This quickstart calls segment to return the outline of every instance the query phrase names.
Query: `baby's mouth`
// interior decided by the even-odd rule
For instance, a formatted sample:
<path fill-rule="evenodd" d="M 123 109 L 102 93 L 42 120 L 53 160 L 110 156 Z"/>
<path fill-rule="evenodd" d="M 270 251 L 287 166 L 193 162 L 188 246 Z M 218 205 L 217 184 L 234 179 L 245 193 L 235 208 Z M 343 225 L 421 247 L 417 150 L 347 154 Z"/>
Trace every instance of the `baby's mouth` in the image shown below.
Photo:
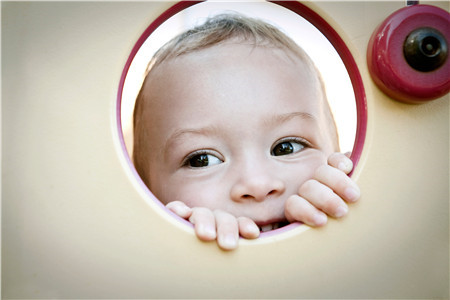
<path fill-rule="evenodd" d="M 289 224 L 289 223 L 285 221 L 280 221 L 282 222 L 275 222 L 263 225 L 258 225 L 260 232 L 266 232 L 280 228 Z"/>

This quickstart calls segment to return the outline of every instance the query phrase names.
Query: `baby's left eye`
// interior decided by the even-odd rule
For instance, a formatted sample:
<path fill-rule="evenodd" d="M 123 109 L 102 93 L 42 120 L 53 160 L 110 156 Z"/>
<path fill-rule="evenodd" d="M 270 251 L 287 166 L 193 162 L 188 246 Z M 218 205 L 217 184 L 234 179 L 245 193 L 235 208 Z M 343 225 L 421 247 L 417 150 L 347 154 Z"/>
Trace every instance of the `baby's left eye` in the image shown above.
<path fill-rule="evenodd" d="M 291 140 L 289 141 L 284 141 L 279 143 L 274 146 L 271 152 L 271 155 L 276 156 L 280 156 L 287 155 L 299 152 L 305 148 L 305 144 L 298 141 Z"/>

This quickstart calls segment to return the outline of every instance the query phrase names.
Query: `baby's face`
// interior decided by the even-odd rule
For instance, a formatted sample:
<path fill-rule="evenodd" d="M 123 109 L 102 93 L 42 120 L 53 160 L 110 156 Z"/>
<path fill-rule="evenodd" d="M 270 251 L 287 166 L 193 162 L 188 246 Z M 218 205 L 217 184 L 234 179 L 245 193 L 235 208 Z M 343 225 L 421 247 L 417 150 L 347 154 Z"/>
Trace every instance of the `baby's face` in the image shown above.
<path fill-rule="evenodd" d="M 179 200 L 191 207 L 201 207 L 224 210 L 236 216 L 251 217 L 259 226 L 284 221 L 284 203 L 289 196 L 297 193 L 298 188 L 311 177 L 318 166 L 326 163 L 326 158 L 334 151 L 321 105 L 322 92 L 316 78 L 298 58 L 287 55 L 283 50 L 232 44 L 225 44 L 178 57 L 162 65 L 152 74 L 145 87 L 149 101 L 145 116 L 148 133 L 146 155 L 151 191 L 164 203 Z"/>

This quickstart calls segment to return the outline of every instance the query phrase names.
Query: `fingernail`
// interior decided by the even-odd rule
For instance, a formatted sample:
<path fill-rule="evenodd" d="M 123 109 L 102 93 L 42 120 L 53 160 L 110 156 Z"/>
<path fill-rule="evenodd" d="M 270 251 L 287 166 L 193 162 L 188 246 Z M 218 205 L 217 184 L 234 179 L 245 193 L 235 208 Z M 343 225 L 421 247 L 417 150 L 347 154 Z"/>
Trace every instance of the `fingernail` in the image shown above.
<path fill-rule="evenodd" d="M 237 246 L 237 240 L 234 235 L 230 234 L 225 234 L 227 235 L 223 235 L 221 239 L 221 246 L 225 249 L 235 249 Z"/>
<path fill-rule="evenodd" d="M 342 205 L 337 208 L 335 213 L 335 217 L 339 218 L 345 216 L 348 212 L 348 207 L 343 205 Z"/>
<path fill-rule="evenodd" d="M 313 222 L 318 226 L 320 226 L 326 224 L 327 220 L 327 216 L 322 213 L 316 213 L 313 218 Z"/>
<path fill-rule="evenodd" d="M 179 215 L 183 216 L 188 215 L 189 211 L 189 208 L 184 206 L 180 207 L 177 207 L 176 210 L 176 214 Z"/>
<path fill-rule="evenodd" d="M 360 196 L 360 191 L 352 187 L 345 188 L 344 195 L 347 201 L 353 202 L 357 201 Z"/>
<path fill-rule="evenodd" d="M 252 223 L 247 226 L 247 231 L 251 233 L 251 237 L 254 237 L 255 238 L 259 236 L 260 235 L 260 231 L 258 226 L 255 225 L 257 224 Z"/>
<path fill-rule="evenodd" d="M 215 228 L 211 227 L 206 227 L 205 233 L 212 238 L 215 238 L 216 237 L 216 233 Z"/>
<path fill-rule="evenodd" d="M 338 165 L 338 169 L 343 170 L 341 171 L 347 172 L 351 171 L 352 167 L 353 169 L 353 165 L 351 161 L 352 160 L 347 160 L 340 162 Z"/>
<path fill-rule="evenodd" d="M 205 226 L 202 224 L 197 225 L 199 226 L 198 230 L 201 235 L 206 237 L 208 240 L 212 240 L 216 238 L 216 235 L 215 228 L 213 228 L 209 226 Z"/>

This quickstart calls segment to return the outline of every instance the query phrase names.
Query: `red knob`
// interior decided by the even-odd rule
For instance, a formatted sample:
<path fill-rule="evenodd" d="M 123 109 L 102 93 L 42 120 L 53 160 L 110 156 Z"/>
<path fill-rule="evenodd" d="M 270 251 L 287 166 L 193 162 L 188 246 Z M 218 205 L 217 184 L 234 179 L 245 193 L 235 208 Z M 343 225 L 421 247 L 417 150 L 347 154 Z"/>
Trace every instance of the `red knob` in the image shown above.
<path fill-rule="evenodd" d="M 400 101 L 410 103 L 423 103 L 443 96 L 450 91 L 450 63 L 448 57 L 448 49 L 450 38 L 450 14 L 446 11 L 434 6 L 426 5 L 413 5 L 401 9 L 395 12 L 382 22 L 372 35 L 368 45 L 367 56 L 368 67 L 373 80 L 380 89 L 389 96 Z"/>

